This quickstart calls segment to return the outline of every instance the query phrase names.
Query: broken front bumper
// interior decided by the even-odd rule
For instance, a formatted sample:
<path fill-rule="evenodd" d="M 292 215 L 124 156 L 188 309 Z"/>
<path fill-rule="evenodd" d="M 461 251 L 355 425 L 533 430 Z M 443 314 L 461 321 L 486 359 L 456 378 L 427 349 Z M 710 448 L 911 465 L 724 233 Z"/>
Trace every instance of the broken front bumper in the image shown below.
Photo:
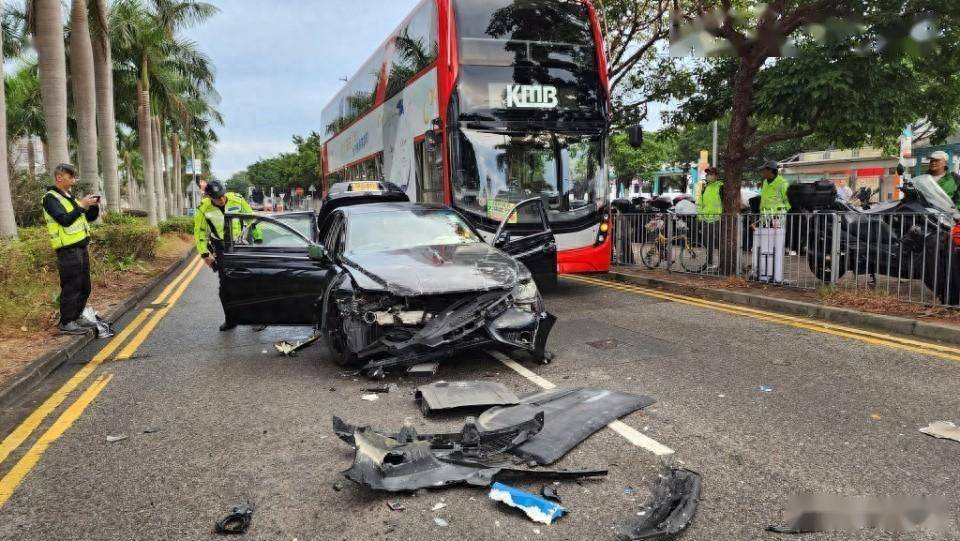
<path fill-rule="evenodd" d="M 382 377 L 386 370 L 423 363 L 461 351 L 495 345 L 501 345 L 530 352 L 539 358 L 544 357 L 546 341 L 557 318 L 543 310 L 542 300 L 538 299 L 534 306 L 522 306 L 517 304 L 513 294 L 497 291 L 459 300 L 431 319 L 410 336 L 397 340 L 388 333 L 357 353 L 359 360 L 368 360 L 360 371 L 371 377 Z"/>

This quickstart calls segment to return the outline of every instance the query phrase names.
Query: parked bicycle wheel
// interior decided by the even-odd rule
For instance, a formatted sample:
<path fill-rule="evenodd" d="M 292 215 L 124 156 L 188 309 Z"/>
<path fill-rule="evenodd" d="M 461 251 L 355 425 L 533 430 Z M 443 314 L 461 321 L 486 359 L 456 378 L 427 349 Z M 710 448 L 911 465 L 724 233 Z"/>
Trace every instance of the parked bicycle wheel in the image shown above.
<path fill-rule="evenodd" d="M 685 245 L 680 247 L 679 260 L 682 268 L 688 272 L 695 273 L 701 273 L 708 267 L 708 255 L 706 247 L 695 243 L 689 242 Z"/>
<path fill-rule="evenodd" d="M 642 243 L 637 251 L 638 258 L 644 266 L 650 269 L 653 269 L 658 267 L 661 261 L 661 256 L 660 249 L 655 243 Z"/>

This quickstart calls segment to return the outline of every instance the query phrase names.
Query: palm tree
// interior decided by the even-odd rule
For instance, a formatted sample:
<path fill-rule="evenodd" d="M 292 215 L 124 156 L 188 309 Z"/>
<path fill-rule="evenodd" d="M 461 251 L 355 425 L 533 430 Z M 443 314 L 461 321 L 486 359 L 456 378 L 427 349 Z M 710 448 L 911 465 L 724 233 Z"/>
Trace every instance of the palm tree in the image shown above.
<path fill-rule="evenodd" d="M 97 122 L 100 154 L 107 204 L 110 211 L 120 212 L 120 184 L 119 180 L 114 86 L 113 81 L 113 63 L 106 0 L 93 0 L 92 5 L 94 15 L 93 34 L 93 45 L 96 86 Z"/>
<path fill-rule="evenodd" d="M 93 50 L 87 16 L 88 12 L 86 0 L 73 0 L 71 12 L 70 53 L 71 75 L 78 141 L 80 181 L 91 187 L 95 193 L 103 193 L 99 175 L 97 125 L 97 108 Z"/>
<path fill-rule="evenodd" d="M 25 65 L 6 80 L 6 96 L 8 137 L 11 141 L 27 138 L 28 170 L 30 174 L 34 175 L 35 154 L 34 141 L 35 136 L 39 136 L 41 140 L 45 140 L 45 128 L 40 83 L 37 64 L 33 62 Z M 8 54 L 6 47 L 4 53 Z"/>
<path fill-rule="evenodd" d="M 10 187 L 9 169 L 7 167 L 7 133 L 5 85 L 0 83 L 0 238 L 17 238 L 17 229 L 12 202 L 12 193 Z M 2 51 L 3 35 L 0 29 L 0 82 L 5 81 L 3 76 L 5 56 Z M 3 10 L 2 0 L 0 0 L 0 16 Z"/>
<path fill-rule="evenodd" d="M 141 199 L 144 174 L 144 163 L 138 147 L 139 142 L 134 131 L 118 130 L 118 158 L 121 165 L 120 171 L 126 184 L 128 201 L 131 208 L 141 209 L 144 205 Z"/>
<path fill-rule="evenodd" d="M 34 36 L 34 42 L 37 53 L 41 84 L 41 91 L 47 138 L 47 155 L 45 156 L 48 170 L 52 171 L 56 164 L 69 161 L 69 153 L 67 141 L 67 90 L 65 48 L 60 0 L 33 0 L 29 5 L 29 25 Z"/>

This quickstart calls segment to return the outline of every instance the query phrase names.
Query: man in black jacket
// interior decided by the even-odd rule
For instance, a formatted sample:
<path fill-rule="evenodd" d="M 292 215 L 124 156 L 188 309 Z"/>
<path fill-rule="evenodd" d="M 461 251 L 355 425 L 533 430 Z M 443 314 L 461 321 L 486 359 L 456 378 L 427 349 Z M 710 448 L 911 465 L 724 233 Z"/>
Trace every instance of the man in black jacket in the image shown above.
<path fill-rule="evenodd" d="M 71 189 L 77 180 L 77 171 L 71 164 L 60 164 L 54 169 L 55 186 L 51 186 L 42 199 L 43 211 L 51 244 L 56 252 L 61 285 L 60 306 L 60 331 L 65 334 L 85 334 L 97 325 L 80 317 L 91 292 L 89 258 L 87 248 L 89 241 L 89 222 L 96 220 L 99 215 L 99 204 L 100 196 L 88 195 L 77 201 L 71 193 Z"/>

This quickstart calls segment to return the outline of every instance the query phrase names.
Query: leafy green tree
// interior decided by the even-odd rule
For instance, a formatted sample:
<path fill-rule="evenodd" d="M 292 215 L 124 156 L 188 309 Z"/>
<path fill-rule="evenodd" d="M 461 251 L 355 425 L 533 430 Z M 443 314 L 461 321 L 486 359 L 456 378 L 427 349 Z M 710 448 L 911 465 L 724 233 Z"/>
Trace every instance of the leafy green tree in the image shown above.
<path fill-rule="evenodd" d="M 246 195 L 248 189 L 252 186 L 249 180 L 249 175 L 245 170 L 234 174 L 226 181 L 225 186 L 228 191 L 240 193 Z"/>
<path fill-rule="evenodd" d="M 658 171 L 666 164 L 679 163 L 677 159 L 677 140 L 672 134 L 666 131 L 647 133 L 642 147 L 637 149 L 633 148 L 628 144 L 626 133 L 616 133 L 611 136 L 610 143 L 609 161 L 615 171 L 618 186 L 626 186 L 634 179 L 651 180 L 654 173 Z"/>
<path fill-rule="evenodd" d="M 296 147 L 294 152 L 282 153 L 273 157 L 259 160 L 248 167 L 246 171 L 247 179 L 251 185 L 264 189 L 284 190 L 294 187 L 301 187 L 305 188 L 312 184 L 316 186 L 320 185 L 321 174 L 319 159 L 321 143 L 321 136 L 317 133 L 312 131 L 307 137 L 295 136 L 291 139 Z"/>

